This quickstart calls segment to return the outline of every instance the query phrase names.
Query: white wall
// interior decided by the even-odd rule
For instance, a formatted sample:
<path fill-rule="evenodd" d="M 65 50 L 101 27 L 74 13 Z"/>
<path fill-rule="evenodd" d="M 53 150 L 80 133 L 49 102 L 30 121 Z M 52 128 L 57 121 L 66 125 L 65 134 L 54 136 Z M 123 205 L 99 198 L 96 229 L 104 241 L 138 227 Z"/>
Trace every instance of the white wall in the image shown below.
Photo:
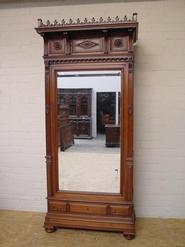
<path fill-rule="evenodd" d="M 0 4 L 0 135 L 0 207 L 6 209 L 35 210 L 46 211 L 46 184 L 44 155 L 45 154 L 44 96 L 44 64 L 42 59 L 43 51 L 43 40 L 33 29 L 37 24 L 36 18 L 42 17 L 44 21 L 48 18 L 52 20 L 66 18 L 91 17 L 124 16 L 125 13 L 131 16 L 131 12 L 139 12 L 139 40 L 136 47 L 135 66 L 135 102 L 134 145 L 135 159 L 134 184 L 136 215 L 141 216 L 168 217 L 185 217 L 185 95 L 185 0 L 133 1 L 98 3 L 94 4 L 89 0 L 89 4 L 85 4 L 84 1 L 67 1 L 63 3 L 58 1 L 23 3 L 23 1 L 13 1 L 14 3 Z"/>
<path fill-rule="evenodd" d="M 121 77 L 117 75 L 115 76 L 96 76 L 90 77 L 86 76 L 82 77 L 58 77 L 57 83 L 57 87 L 60 88 L 92 88 L 92 105 L 91 109 L 92 113 L 92 136 L 95 137 L 97 136 L 97 103 L 96 105 L 97 99 L 97 92 L 116 92 L 116 103 L 117 101 L 116 110 L 116 118 L 114 119 L 118 119 L 118 102 L 117 98 L 118 96 L 118 92 L 120 92 L 121 88 Z M 99 71 L 94 73 L 104 74 L 107 73 L 117 73 L 120 71 Z M 79 72 L 82 74 L 88 73 L 93 75 L 93 71 L 89 71 L 87 72 Z M 66 72 L 63 72 L 64 75 L 71 74 L 75 74 L 75 72 L 70 73 Z"/>

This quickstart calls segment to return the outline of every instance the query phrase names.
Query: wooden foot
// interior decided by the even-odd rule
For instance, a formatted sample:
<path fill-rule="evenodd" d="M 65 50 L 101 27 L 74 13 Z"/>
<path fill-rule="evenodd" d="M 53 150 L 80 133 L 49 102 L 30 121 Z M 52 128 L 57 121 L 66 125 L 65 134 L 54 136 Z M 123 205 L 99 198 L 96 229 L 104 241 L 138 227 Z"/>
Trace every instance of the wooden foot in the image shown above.
<path fill-rule="evenodd" d="M 135 237 L 135 235 L 131 234 L 123 234 L 126 239 L 129 240 L 133 240 Z"/>
<path fill-rule="evenodd" d="M 124 237 L 128 240 L 133 240 L 135 237 L 135 230 L 133 229 L 128 229 L 130 230 L 125 230 L 123 233 Z"/>
<path fill-rule="evenodd" d="M 48 233 L 52 233 L 56 231 L 56 227 L 52 226 L 46 226 L 44 227 L 46 232 Z"/>

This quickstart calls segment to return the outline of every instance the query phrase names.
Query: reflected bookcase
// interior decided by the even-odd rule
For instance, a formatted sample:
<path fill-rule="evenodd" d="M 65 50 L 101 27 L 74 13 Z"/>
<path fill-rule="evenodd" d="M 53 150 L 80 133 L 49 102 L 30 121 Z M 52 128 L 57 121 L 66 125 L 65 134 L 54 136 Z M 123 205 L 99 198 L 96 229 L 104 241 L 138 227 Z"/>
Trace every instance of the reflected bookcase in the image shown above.
<path fill-rule="evenodd" d="M 73 127 L 74 138 L 92 138 L 92 119 L 91 115 L 92 93 L 92 89 L 88 88 L 80 88 L 76 89 L 72 88 L 68 89 L 66 88 L 64 89 L 58 89 L 58 101 L 60 105 L 66 104 L 69 108 L 69 119 Z"/>

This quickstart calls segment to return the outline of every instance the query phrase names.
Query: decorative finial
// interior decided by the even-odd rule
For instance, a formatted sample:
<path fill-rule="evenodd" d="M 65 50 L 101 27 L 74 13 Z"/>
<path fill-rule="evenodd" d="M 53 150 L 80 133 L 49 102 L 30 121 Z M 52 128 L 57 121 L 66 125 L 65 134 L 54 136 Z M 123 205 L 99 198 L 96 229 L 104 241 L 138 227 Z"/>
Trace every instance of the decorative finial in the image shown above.
<path fill-rule="evenodd" d="M 93 16 L 91 19 L 84 18 L 84 19 L 82 22 L 78 17 L 75 22 L 70 18 L 66 23 L 65 19 L 62 19 L 60 23 L 56 20 L 52 23 L 48 20 L 47 20 L 45 25 L 42 20 L 43 19 L 38 19 L 38 27 L 43 27 L 41 28 L 48 27 L 56 27 L 72 25 L 74 25 L 72 26 L 82 24 L 86 25 L 88 24 L 90 25 L 95 24 L 99 25 L 98 24 L 102 25 L 100 24 L 106 23 L 113 24 L 117 22 L 121 23 L 128 22 L 136 22 L 137 20 L 137 13 L 134 12 L 131 19 L 128 19 L 126 15 L 125 15 L 123 19 L 121 19 L 117 16 L 113 19 L 112 20 L 110 16 L 107 17 L 107 19 L 103 19 L 101 16 L 99 19 L 95 19 Z"/>
<path fill-rule="evenodd" d="M 127 21 L 127 16 L 125 14 L 124 19 L 124 21 Z"/>
<path fill-rule="evenodd" d="M 69 22 L 70 25 L 71 23 L 72 25 L 73 21 L 70 17 Z"/>
<path fill-rule="evenodd" d="M 109 16 L 108 15 L 107 22 L 111 22 L 111 17 Z"/>
<path fill-rule="evenodd" d="M 91 19 L 92 23 L 95 23 L 95 18 L 94 17 Z"/>
<path fill-rule="evenodd" d="M 42 19 L 39 18 L 37 21 L 38 21 L 38 27 L 41 27 L 43 24 Z"/>
<path fill-rule="evenodd" d="M 62 24 L 63 25 L 66 23 L 64 19 L 63 18 L 61 22 Z"/>
<path fill-rule="evenodd" d="M 76 23 L 79 24 L 80 24 L 80 19 L 78 17 Z"/>
<path fill-rule="evenodd" d="M 99 22 L 102 23 L 103 22 L 103 18 L 101 17 L 100 16 Z"/>
<path fill-rule="evenodd" d="M 137 13 L 133 13 L 132 17 L 132 21 L 137 21 L 137 16 L 138 14 Z"/>

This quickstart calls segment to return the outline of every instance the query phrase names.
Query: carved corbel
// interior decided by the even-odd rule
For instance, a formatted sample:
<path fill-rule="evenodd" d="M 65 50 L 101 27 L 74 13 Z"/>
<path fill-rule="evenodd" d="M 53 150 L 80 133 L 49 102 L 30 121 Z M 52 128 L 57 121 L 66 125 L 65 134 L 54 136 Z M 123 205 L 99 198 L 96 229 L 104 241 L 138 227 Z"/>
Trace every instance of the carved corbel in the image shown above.
<path fill-rule="evenodd" d="M 68 32 L 63 32 L 63 35 L 65 39 L 65 55 L 70 55 L 71 51 L 71 46 L 69 38 L 69 36 Z"/>
<path fill-rule="evenodd" d="M 104 54 L 108 54 L 108 30 L 103 30 L 102 33 L 103 31 L 104 39 Z"/>

